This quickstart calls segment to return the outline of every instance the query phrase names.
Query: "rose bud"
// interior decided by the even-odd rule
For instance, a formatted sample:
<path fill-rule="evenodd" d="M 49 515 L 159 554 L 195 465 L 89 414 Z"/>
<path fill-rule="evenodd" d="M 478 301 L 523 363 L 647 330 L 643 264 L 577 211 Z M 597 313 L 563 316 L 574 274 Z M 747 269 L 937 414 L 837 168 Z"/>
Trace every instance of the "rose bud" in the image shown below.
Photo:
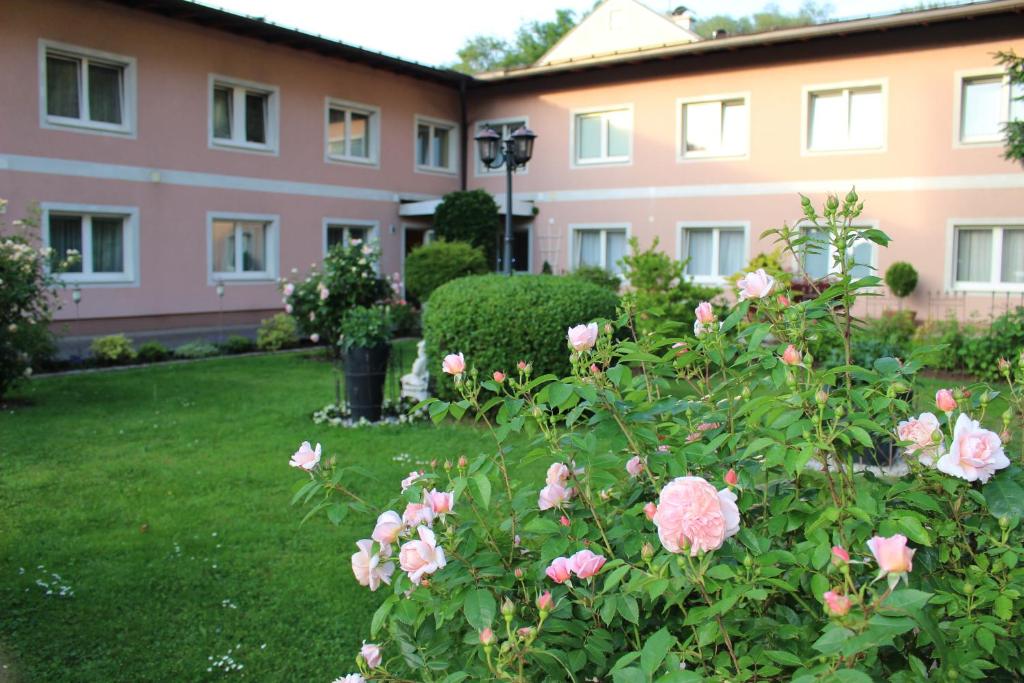
<path fill-rule="evenodd" d="M 500 371 L 495 371 L 492 376 L 494 381 L 498 383 L 502 383 L 506 377 L 504 373 Z"/>
<path fill-rule="evenodd" d="M 738 476 L 734 469 L 729 469 L 724 478 L 727 485 L 732 486 L 736 486 L 738 482 Z"/>
<path fill-rule="evenodd" d="M 657 507 L 656 504 L 652 502 L 648 502 L 643 509 L 646 516 L 649 520 L 653 520 L 654 517 L 657 511 Z"/>
<path fill-rule="evenodd" d="M 832 561 L 834 565 L 839 566 L 844 565 L 850 562 L 850 555 L 845 549 L 840 546 L 833 546 L 831 551 L 832 553 Z"/>
<path fill-rule="evenodd" d="M 553 599 L 550 591 L 545 591 L 537 597 L 536 604 L 537 608 L 542 612 L 550 611 L 553 606 Z"/>
<path fill-rule="evenodd" d="M 490 646 L 494 643 L 496 639 L 495 635 L 493 631 L 490 627 L 486 627 L 480 631 L 479 637 L 482 644 L 486 646 Z"/>

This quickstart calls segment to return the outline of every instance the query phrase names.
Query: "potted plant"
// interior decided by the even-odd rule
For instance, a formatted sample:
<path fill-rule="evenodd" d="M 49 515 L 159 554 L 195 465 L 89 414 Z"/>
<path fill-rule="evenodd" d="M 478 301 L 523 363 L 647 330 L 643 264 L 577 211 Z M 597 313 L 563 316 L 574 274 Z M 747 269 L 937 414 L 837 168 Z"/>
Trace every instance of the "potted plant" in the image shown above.
<path fill-rule="evenodd" d="M 389 307 L 378 306 L 357 306 L 346 312 L 341 321 L 338 345 L 343 355 L 346 390 L 346 401 L 354 420 L 365 419 L 372 422 L 380 421 L 386 375 L 393 329 Z"/>

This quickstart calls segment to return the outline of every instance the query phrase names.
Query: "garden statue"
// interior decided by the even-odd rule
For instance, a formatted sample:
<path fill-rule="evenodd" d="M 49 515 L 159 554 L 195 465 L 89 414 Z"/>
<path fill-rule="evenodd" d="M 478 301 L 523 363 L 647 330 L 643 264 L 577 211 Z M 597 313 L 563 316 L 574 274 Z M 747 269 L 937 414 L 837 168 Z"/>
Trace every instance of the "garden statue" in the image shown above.
<path fill-rule="evenodd" d="M 420 340 L 417 345 L 417 357 L 413 364 L 412 371 L 401 378 L 402 387 L 401 392 L 401 397 L 408 397 L 416 401 L 421 401 L 428 398 L 428 385 L 429 373 L 427 369 L 427 359 L 425 351 L 425 340 Z"/>

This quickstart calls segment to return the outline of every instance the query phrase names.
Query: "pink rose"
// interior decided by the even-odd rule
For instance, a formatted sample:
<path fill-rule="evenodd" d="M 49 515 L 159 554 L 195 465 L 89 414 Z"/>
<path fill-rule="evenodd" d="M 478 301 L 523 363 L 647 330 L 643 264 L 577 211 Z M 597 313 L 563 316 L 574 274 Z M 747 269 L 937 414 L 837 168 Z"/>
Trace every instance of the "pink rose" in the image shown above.
<path fill-rule="evenodd" d="M 652 502 L 645 503 L 643 510 L 645 515 L 649 520 L 653 520 L 657 510 L 656 504 Z"/>
<path fill-rule="evenodd" d="M 360 650 L 360 654 L 366 663 L 367 667 L 371 669 L 377 668 L 381 664 L 382 658 L 379 646 L 375 644 L 369 644 L 364 641 Z"/>
<path fill-rule="evenodd" d="M 745 274 L 745 276 L 738 281 L 737 285 L 740 290 L 739 299 L 740 301 L 763 298 L 769 294 L 775 282 L 774 278 L 768 275 L 763 268 L 754 272 Z"/>
<path fill-rule="evenodd" d="M 284 309 L 287 314 L 292 314 L 294 309 L 293 308 L 292 304 L 288 303 L 290 304 L 286 304 Z"/>
<path fill-rule="evenodd" d="M 482 645 L 488 646 L 492 645 L 496 641 L 496 637 L 493 631 L 490 627 L 486 627 L 480 631 L 479 638 Z"/>
<path fill-rule="evenodd" d="M 423 472 L 411 471 L 407 477 L 401 481 L 401 490 L 403 493 L 410 487 L 422 476 Z"/>
<path fill-rule="evenodd" d="M 394 562 L 387 562 L 382 564 L 380 555 L 372 552 L 373 541 L 369 539 L 364 539 L 356 542 L 359 551 L 351 556 L 351 563 L 353 572 L 359 584 L 363 586 L 369 586 L 372 591 L 376 591 L 382 582 L 390 585 L 390 578 L 394 570 Z"/>
<path fill-rule="evenodd" d="M 850 599 L 845 595 L 839 594 L 833 591 L 828 591 L 823 594 L 829 612 L 834 616 L 844 616 L 849 612 L 852 604 Z"/>
<path fill-rule="evenodd" d="M 450 354 L 445 357 L 442 364 L 442 368 L 443 372 L 454 376 L 463 373 L 465 369 L 465 362 L 463 354 L 461 352 L 457 354 Z"/>
<path fill-rule="evenodd" d="M 412 540 L 402 545 L 399 555 L 400 568 L 409 574 L 410 581 L 415 584 L 419 584 L 424 575 L 431 574 L 446 566 L 446 559 L 443 549 L 437 546 L 434 534 L 427 526 L 420 526 L 417 531 L 421 540 Z"/>
<path fill-rule="evenodd" d="M 572 496 L 572 488 L 568 489 L 561 485 L 557 484 L 549 484 L 541 489 L 538 500 L 538 506 L 541 511 L 559 507 Z"/>
<path fill-rule="evenodd" d="M 320 337 L 318 333 L 312 333 L 309 338 L 311 342 L 315 344 L 319 342 L 320 341 Z"/>
<path fill-rule="evenodd" d="M 606 558 L 600 555 L 594 553 L 588 549 L 584 549 L 579 551 L 570 557 L 568 561 L 570 568 L 579 578 L 584 579 L 589 578 L 597 574 L 606 562 Z"/>
<path fill-rule="evenodd" d="M 283 294 L 288 297 L 289 297 L 293 294 L 295 289 L 294 284 L 289 282 L 284 286 L 283 290 Z"/>
<path fill-rule="evenodd" d="M 800 365 L 802 361 L 801 355 L 794 346 L 790 343 L 784 351 L 781 358 L 783 363 L 790 365 Z"/>
<path fill-rule="evenodd" d="M 311 322 L 315 321 L 316 317 L 315 312 L 311 311 L 308 316 L 309 321 Z"/>
<path fill-rule="evenodd" d="M 850 555 L 845 549 L 840 546 L 832 546 L 832 554 L 833 562 L 837 564 L 845 564 L 850 562 Z"/>
<path fill-rule="evenodd" d="M 595 345 L 598 334 L 598 327 L 596 323 L 591 323 L 587 325 L 579 325 L 569 328 L 567 334 L 569 344 L 573 350 L 580 352 L 591 349 Z"/>
<path fill-rule="evenodd" d="M 555 582 L 561 584 L 568 580 L 571 576 L 571 566 L 568 558 L 562 557 L 556 557 L 545 571 L 548 577 Z"/>
<path fill-rule="evenodd" d="M 294 453 L 289 462 L 290 466 L 294 467 L 298 467 L 307 471 L 313 470 L 317 465 L 321 458 L 321 446 L 319 442 L 314 450 L 308 441 L 304 441 L 300 446 L 299 450 Z"/>
<path fill-rule="evenodd" d="M 560 518 L 559 523 L 564 527 L 569 527 L 571 526 L 571 522 L 567 516 L 563 515 Z"/>
<path fill-rule="evenodd" d="M 396 542 L 404 526 L 402 519 L 397 512 L 389 510 L 383 513 L 378 517 L 376 525 L 371 535 L 372 539 L 382 544 L 390 544 Z"/>
<path fill-rule="evenodd" d="M 947 389 L 941 389 L 937 391 L 935 399 L 937 408 L 944 413 L 951 413 L 956 409 L 957 405 L 956 401 L 951 390 Z"/>
<path fill-rule="evenodd" d="M 659 538 L 666 549 L 674 553 L 682 553 L 688 549 L 692 557 L 702 551 L 709 552 L 721 547 L 725 539 L 739 531 L 740 519 L 735 494 L 728 490 L 717 491 L 704 478 L 689 476 L 675 479 L 661 490 L 657 510 L 653 519 L 658 528 Z"/>
<path fill-rule="evenodd" d="M 406 526 L 411 528 L 423 524 L 428 526 L 432 524 L 434 513 L 429 504 L 409 503 L 402 515 L 402 519 Z"/>
<path fill-rule="evenodd" d="M 657 447 L 657 451 L 660 453 L 669 453 L 671 449 L 670 448 L 667 444 L 662 444 Z"/>
<path fill-rule="evenodd" d="M 326 287 L 321 288 L 319 293 L 319 297 L 321 301 L 325 301 L 329 298 L 330 292 Z"/>
<path fill-rule="evenodd" d="M 554 463 L 547 469 L 546 484 L 564 486 L 571 474 L 568 466 L 562 463 Z"/>
<path fill-rule="evenodd" d="M 628 474 L 632 477 L 636 477 L 640 475 L 644 468 L 644 464 L 639 456 L 634 456 L 628 460 L 625 467 Z"/>
<path fill-rule="evenodd" d="M 934 464 L 934 456 L 942 453 L 942 443 L 934 438 L 941 435 L 941 429 L 938 419 L 931 413 L 923 413 L 918 417 L 899 422 L 897 428 L 897 436 L 900 441 L 910 442 L 906 447 L 906 453 L 911 454 L 916 453 L 921 463 L 929 467 Z"/>
<path fill-rule="evenodd" d="M 725 475 L 724 478 L 725 483 L 729 486 L 736 486 L 738 483 L 738 476 L 734 469 L 730 468 Z"/>
<path fill-rule="evenodd" d="M 529 367 L 529 366 L 525 361 L 521 360 L 517 363 L 517 367 L 520 371 L 525 372 Z"/>
<path fill-rule="evenodd" d="M 714 322 L 715 318 L 714 310 L 710 302 L 703 301 L 696 307 L 695 312 L 696 319 L 703 324 L 706 325 Z"/>
<path fill-rule="evenodd" d="M 452 511 L 453 507 L 453 500 L 454 496 L 453 492 L 440 492 L 433 488 L 430 492 L 425 492 L 425 501 L 430 507 L 433 513 L 437 515 L 443 515 Z"/>
<path fill-rule="evenodd" d="M 492 376 L 493 380 L 499 384 L 504 381 L 506 377 L 504 373 L 500 371 L 495 371 Z"/>
<path fill-rule="evenodd" d="M 899 533 L 891 537 L 883 537 L 875 536 L 866 543 L 879 565 L 882 574 L 902 574 L 912 571 L 912 558 L 916 551 L 907 547 L 907 538 Z"/>
<path fill-rule="evenodd" d="M 937 461 L 936 466 L 940 471 L 963 479 L 970 482 L 977 481 L 984 483 L 998 470 L 1008 467 L 1010 463 L 1003 450 L 999 436 L 990 430 L 981 428 L 978 421 L 970 419 L 966 414 L 960 414 L 955 425 L 950 450 Z"/>
<path fill-rule="evenodd" d="M 539 611 L 550 611 L 553 605 L 553 599 L 550 591 L 545 591 L 537 597 L 536 604 Z"/>

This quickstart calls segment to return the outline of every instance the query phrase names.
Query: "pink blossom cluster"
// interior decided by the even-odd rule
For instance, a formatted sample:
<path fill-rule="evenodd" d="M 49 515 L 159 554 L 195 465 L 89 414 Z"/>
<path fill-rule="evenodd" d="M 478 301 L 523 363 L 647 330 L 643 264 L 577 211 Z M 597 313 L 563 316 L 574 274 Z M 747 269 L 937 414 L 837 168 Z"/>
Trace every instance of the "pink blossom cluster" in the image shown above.
<path fill-rule="evenodd" d="M 556 557 L 545 570 L 546 575 L 554 582 L 561 584 L 571 579 L 572 575 L 576 575 L 579 579 L 587 579 L 597 574 L 607 561 L 605 557 L 594 553 L 588 549 L 583 549 L 569 557 Z"/>
<path fill-rule="evenodd" d="M 569 478 L 572 474 L 570 467 L 562 463 L 553 463 L 547 471 L 546 484 L 540 491 L 538 499 L 538 506 L 541 511 L 555 508 L 559 508 L 572 497 L 575 489 L 567 486 Z M 577 470 L 577 474 L 583 470 Z"/>

